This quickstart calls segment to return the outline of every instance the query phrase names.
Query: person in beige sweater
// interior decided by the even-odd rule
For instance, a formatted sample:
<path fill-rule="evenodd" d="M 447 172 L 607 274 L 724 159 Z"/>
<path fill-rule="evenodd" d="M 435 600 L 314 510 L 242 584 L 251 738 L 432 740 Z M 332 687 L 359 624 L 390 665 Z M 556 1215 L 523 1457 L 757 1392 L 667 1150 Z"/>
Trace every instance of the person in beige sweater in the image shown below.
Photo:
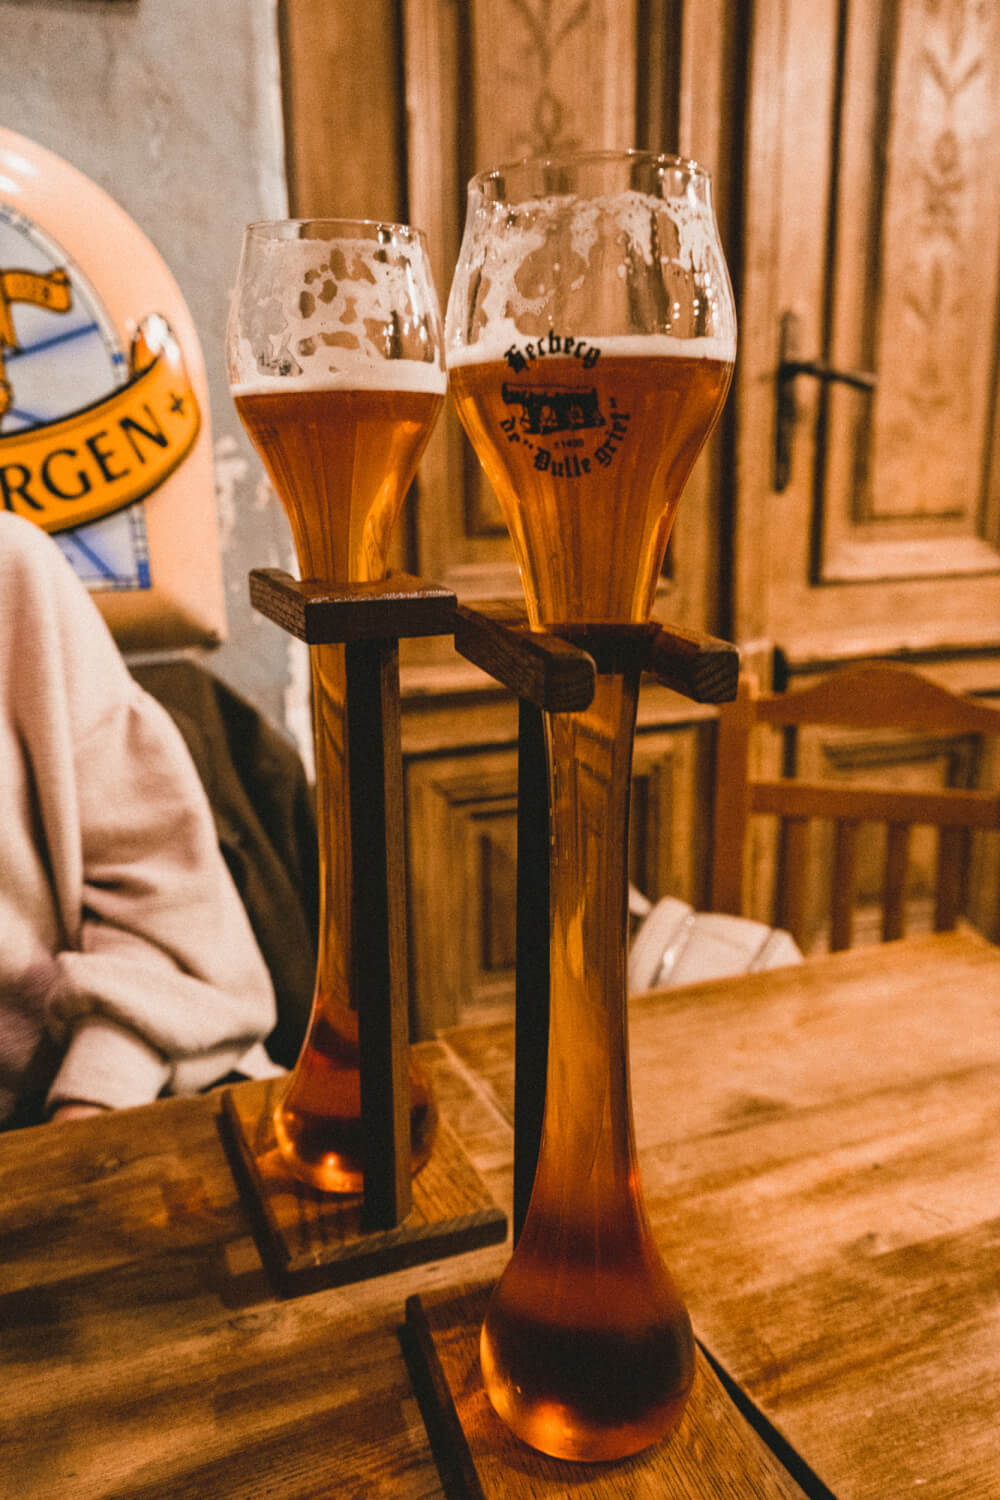
<path fill-rule="evenodd" d="M 165 710 L 133 681 L 94 603 L 50 538 L 25 520 L 0 510 L 0 1127 L 142 1104 L 166 1092 L 195 1092 L 234 1070 L 254 1076 L 275 1072 L 261 1043 L 276 1022 L 272 983 L 219 848 L 208 803 L 182 738 Z"/>

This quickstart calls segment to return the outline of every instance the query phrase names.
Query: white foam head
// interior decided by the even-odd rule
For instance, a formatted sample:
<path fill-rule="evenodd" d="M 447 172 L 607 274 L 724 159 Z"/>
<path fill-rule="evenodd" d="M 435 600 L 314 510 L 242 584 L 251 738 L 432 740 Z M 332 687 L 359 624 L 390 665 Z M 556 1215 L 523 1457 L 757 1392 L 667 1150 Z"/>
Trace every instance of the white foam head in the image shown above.
<path fill-rule="evenodd" d="M 510 347 L 552 332 L 599 344 L 602 350 L 636 355 L 679 354 L 732 361 L 736 353 L 736 322 L 731 289 L 704 174 L 698 168 L 686 191 L 661 195 L 636 189 L 586 195 L 563 191 L 511 201 L 488 190 L 492 178 L 502 182 L 507 174 L 502 169 L 470 184 L 469 208 L 462 249 L 450 295 L 446 325 L 446 357 L 449 365 L 499 360 Z"/>
<path fill-rule="evenodd" d="M 234 394 L 288 389 L 361 388 L 443 392 L 446 386 L 439 308 L 421 234 L 404 226 L 359 225 L 360 235 L 319 234 L 322 225 L 310 225 L 310 237 L 298 237 L 292 224 L 249 226 L 227 336 L 229 375 Z"/>

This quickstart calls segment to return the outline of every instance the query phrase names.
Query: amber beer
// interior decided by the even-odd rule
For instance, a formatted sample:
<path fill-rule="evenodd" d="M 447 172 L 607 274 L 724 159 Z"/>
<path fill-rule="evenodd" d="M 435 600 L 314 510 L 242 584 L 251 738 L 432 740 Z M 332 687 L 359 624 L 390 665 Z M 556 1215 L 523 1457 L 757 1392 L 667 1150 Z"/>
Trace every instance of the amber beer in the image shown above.
<path fill-rule="evenodd" d="M 688 1314 L 655 1245 L 641 1199 L 628 1099 L 627 1060 L 622 941 L 625 928 L 624 849 L 637 678 L 600 674 L 592 707 L 583 713 L 548 716 L 552 843 L 549 1064 L 544 1131 L 530 1206 L 514 1255 L 492 1298 L 480 1339 L 485 1388 L 496 1410 L 520 1437 L 546 1453 L 569 1459 L 608 1460 L 625 1456 L 660 1438 L 679 1421 L 694 1375 L 694 1346 Z M 558 334 L 509 347 L 500 360 L 453 363 L 450 378 L 459 413 L 502 505 L 521 567 L 528 609 L 534 624 L 646 621 L 680 493 L 728 389 L 733 361 L 713 342 L 646 339 L 571 340 Z"/>
<path fill-rule="evenodd" d="M 287 512 L 302 575 L 338 582 L 375 580 L 384 576 L 389 542 L 398 514 L 444 397 L 444 372 L 412 361 L 385 361 L 372 371 L 372 386 L 337 383 L 303 387 L 296 381 L 275 380 L 256 386 L 236 386 L 233 392 L 238 412 Z M 350 830 L 344 813 L 349 793 L 346 718 L 345 648 L 333 643 L 311 647 L 316 762 L 325 772 L 317 780 L 317 824 L 323 858 L 317 982 L 308 1036 L 284 1098 L 273 1118 L 280 1150 L 295 1174 L 324 1192 L 360 1193 L 364 1183 L 357 1014 L 352 1005 Z M 436 1118 L 432 1098 L 417 1068 L 410 1066 L 412 1169 L 417 1170 L 429 1156 Z"/>
<path fill-rule="evenodd" d="M 646 620 L 682 488 L 724 398 L 731 376 L 732 360 L 716 357 L 708 340 L 706 354 L 691 356 L 690 341 L 657 338 L 569 340 L 583 354 L 548 353 L 549 345 L 565 343 L 565 335 L 548 336 L 490 362 L 457 362 L 450 369 L 451 388 L 460 416 L 502 506 L 521 569 L 527 607 L 534 624 L 620 622 Z M 631 344 L 641 353 L 621 352 Z"/>
<path fill-rule="evenodd" d="M 369 581 L 384 575 L 389 541 L 405 495 L 444 398 L 444 383 L 437 369 L 427 371 L 426 388 L 420 388 L 421 366 L 409 366 L 398 379 L 415 382 L 415 389 L 388 383 L 392 365 L 373 373 L 387 384 L 378 388 L 332 386 L 301 389 L 295 381 L 275 381 L 259 387 L 237 387 L 233 394 L 239 415 L 272 480 L 289 518 L 299 563 L 306 576 L 342 581 Z"/>

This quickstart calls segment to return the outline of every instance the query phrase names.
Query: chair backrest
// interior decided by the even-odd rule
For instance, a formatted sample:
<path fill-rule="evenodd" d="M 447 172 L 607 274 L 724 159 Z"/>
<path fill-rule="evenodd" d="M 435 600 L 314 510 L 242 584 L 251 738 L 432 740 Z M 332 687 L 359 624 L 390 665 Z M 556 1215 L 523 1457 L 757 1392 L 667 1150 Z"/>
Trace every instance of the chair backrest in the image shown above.
<path fill-rule="evenodd" d="M 717 744 L 711 904 L 716 911 L 744 913 L 750 819 L 760 813 L 778 819 L 779 834 L 774 862 L 776 905 L 766 918 L 789 930 L 805 949 L 814 937 L 806 928 L 805 901 L 816 885 L 809 825 L 826 819 L 833 827 L 829 885 L 829 947 L 836 949 L 851 946 L 857 901 L 859 829 L 868 822 L 886 825 L 881 903 L 883 941 L 903 935 L 910 830 L 920 824 L 938 828 L 934 923 L 938 931 L 953 927 L 965 908 L 969 843 L 972 830 L 1000 828 L 1000 797 L 991 791 L 951 787 L 932 789 L 800 779 L 794 774 L 798 732 L 809 725 L 868 731 L 891 730 L 935 737 L 1000 735 L 1000 709 L 951 691 L 910 668 L 886 663 L 840 669 L 808 688 L 781 694 L 760 694 L 752 675 L 742 678 L 737 699 L 720 710 Z M 781 776 L 767 778 L 756 774 L 755 728 L 765 724 L 784 731 Z"/>

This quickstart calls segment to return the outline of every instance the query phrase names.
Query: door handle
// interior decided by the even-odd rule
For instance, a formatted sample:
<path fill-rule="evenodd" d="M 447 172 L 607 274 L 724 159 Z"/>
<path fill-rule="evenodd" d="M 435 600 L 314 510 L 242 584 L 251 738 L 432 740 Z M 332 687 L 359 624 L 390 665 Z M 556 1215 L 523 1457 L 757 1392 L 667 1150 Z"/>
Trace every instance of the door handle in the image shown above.
<path fill-rule="evenodd" d="M 800 319 L 794 311 L 788 309 L 781 315 L 779 357 L 776 373 L 776 410 L 773 489 L 780 494 L 790 482 L 792 450 L 798 413 L 794 382 L 797 376 L 803 375 L 828 383 L 842 383 L 859 390 L 871 392 L 877 387 L 877 377 L 873 372 L 837 369 L 824 360 L 799 358 L 798 353 Z"/>

